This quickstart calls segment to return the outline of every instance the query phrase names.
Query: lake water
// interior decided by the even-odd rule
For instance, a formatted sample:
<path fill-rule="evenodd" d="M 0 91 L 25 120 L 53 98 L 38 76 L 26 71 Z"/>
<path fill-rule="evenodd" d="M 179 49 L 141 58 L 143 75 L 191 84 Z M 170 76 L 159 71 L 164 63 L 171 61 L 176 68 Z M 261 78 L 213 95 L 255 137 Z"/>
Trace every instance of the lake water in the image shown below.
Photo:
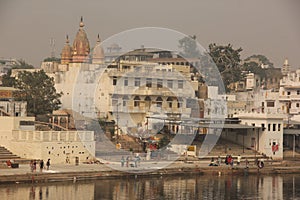
<path fill-rule="evenodd" d="M 165 177 L 146 178 L 142 178 L 138 176 L 136 178 L 128 179 L 98 180 L 92 181 L 60 182 L 36 184 L 20 184 L 0 185 L 0 200 L 24 200 L 28 199 L 47 200 L 75 200 L 113 199 L 117 200 L 134 199 L 140 199 L 144 200 L 151 199 L 155 200 L 159 199 L 163 200 L 166 199 L 173 200 L 182 199 L 186 200 L 193 199 L 226 199 L 230 200 L 239 199 L 268 199 L 272 200 L 279 199 L 300 199 L 300 175 L 281 175 L 267 176 L 261 175 L 257 176 L 253 175 L 245 176 L 198 176 L 187 176 Z"/>

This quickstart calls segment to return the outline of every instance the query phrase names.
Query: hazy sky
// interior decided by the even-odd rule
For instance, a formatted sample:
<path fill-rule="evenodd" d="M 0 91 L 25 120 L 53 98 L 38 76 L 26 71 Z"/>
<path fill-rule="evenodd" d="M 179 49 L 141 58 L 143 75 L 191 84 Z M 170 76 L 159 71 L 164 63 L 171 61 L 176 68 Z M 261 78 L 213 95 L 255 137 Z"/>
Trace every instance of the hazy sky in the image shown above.
<path fill-rule="evenodd" d="M 80 16 L 84 17 L 85 28 L 92 48 L 99 32 L 102 40 L 120 32 L 137 27 L 150 26 L 169 28 L 190 35 L 196 35 L 199 43 L 206 49 L 210 43 L 226 44 L 230 43 L 236 48 L 243 47 L 242 59 L 255 53 L 267 56 L 276 66 L 280 68 L 286 56 L 293 68 L 300 68 L 300 1 L 295 0 L 195 0 L 85 0 L 11 0 L 0 0 L 0 58 L 21 58 L 37 67 L 44 58 L 50 56 L 50 37 L 55 39 L 56 56 L 59 56 L 65 41 L 65 35 L 69 34 L 71 45 L 79 26 Z"/>

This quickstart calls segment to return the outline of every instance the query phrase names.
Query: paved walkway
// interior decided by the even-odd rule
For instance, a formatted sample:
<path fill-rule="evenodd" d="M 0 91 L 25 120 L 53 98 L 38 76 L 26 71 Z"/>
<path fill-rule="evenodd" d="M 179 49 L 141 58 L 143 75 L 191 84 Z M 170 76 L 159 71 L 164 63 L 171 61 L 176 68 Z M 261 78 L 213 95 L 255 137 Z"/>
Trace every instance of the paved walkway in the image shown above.
<path fill-rule="evenodd" d="M 19 168 L 0 168 L 0 183 L 29 182 L 33 180 L 45 182 L 50 180 L 55 181 L 72 180 L 73 177 L 77 177 L 81 180 L 86 179 L 91 179 L 126 176 L 132 176 L 136 174 L 139 174 L 147 176 L 164 174 L 173 175 L 180 173 L 187 174 L 200 173 L 213 175 L 211 174 L 228 174 L 259 173 L 263 174 L 280 173 L 300 173 L 300 162 L 292 162 L 286 163 L 282 162 L 270 163 L 266 163 L 264 168 L 259 171 L 256 165 L 251 164 L 247 170 L 244 164 L 232 167 L 224 164 L 220 166 L 208 166 L 210 161 L 181 162 L 177 161 L 173 163 L 167 162 L 145 161 L 140 163 L 137 167 L 122 167 L 120 163 L 114 162 L 102 164 L 82 164 L 78 165 L 64 164 L 55 164 L 51 165 L 49 170 L 44 169 L 41 173 L 37 168 L 37 171 L 32 173 L 28 164 L 23 164 L 19 165 Z"/>
<path fill-rule="evenodd" d="M 37 169 L 35 173 L 39 174 L 39 173 L 58 173 L 81 172 L 87 172 L 108 171 L 112 171 L 116 170 L 129 172 L 131 171 L 133 172 L 137 170 L 144 171 L 150 171 L 167 168 L 186 168 L 203 167 L 207 167 L 209 163 L 208 161 L 194 162 L 187 163 L 181 162 L 174 162 L 174 163 L 162 161 L 162 162 L 151 161 L 147 162 L 140 162 L 137 167 L 133 167 L 135 162 L 130 162 L 131 166 L 127 167 L 125 162 L 124 167 L 121 167 L 121 164 L 117 162 L 108 162 L 104 164 L 81 164 L 77 165 L 67 164 L 52 164 L 49 170 L 44 169 L 40 172 L 39 166 L 37 164 Z M 27 164 L 22 164 L 17 168 L 0 168 L 0 175 L 14 175 L 29 174 L 31 173 L 30 166 Z"/>

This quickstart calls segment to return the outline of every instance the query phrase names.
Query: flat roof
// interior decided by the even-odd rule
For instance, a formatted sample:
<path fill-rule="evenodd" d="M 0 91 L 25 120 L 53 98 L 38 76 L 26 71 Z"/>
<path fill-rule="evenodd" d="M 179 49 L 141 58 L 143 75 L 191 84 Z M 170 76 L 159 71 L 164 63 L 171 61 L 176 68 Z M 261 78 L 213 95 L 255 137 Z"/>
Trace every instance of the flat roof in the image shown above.
<path fill-rule="evenodd" d="M 204 128 L 217 128 L 232 129 L 254 129 L 252 128 L 258 129 L 262 127 L 260 127 L 252 126 L 240 124 L 199 124 L 199 126 L 197 127 Z"/>
<path fill-rule="evenodd" d="M 283 134 L 286 135 L 300 135 L 300 129 L 283 129 Z"/>
<path fill-rule="evenodd" d="M 189 126 L 203 128 L 216 128 L 233 129 L 251 129 L 255 128 L 256 129 L 260 129 L 261 127 L 247 125 L 241 124 L 225 124 L 219 123 L 221 124 L 213 123 L 203 123 L 197 124 L 193 123 L 195 124 L 181 123 L 183 124 L 179 123 L 179 124 L 185 126 Z"/>

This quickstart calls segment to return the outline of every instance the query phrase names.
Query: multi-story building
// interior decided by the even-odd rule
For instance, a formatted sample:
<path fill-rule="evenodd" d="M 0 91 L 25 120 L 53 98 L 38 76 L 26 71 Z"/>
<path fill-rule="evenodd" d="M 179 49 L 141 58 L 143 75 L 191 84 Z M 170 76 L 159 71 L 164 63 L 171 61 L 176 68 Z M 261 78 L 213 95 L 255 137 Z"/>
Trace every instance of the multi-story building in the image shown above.
<path fill-rule="evenodd" d="M 83 28 L 85 26 L 81 20 L 79 30 L 73 42 L 73 46 L 69 46 L 69 39 L 67 36 L 66 43 L 61 54 L 61 63 L 56 66 L 44 62 L 42 66 L 49 76 L 54 77 L 56 90 L 63 93 L 61 100 L 62 104 L 62 108 L 71 109 L 76 112 L 87 117 L 102 117 L 111 121 L 115 121 L 124 133 L 142 127 L 146 128 L 145 125 L 147 120 L 147 130 L 153 128 L 148 121 L 151 115 L 155 115 L 162 118 L 167 117 L 171 118 L 192 117 L 190 116 L 199 117 L 199 81 L 191 75 L 191 66 L 185 62 L 182 65 L 183 59 L 174 58 L 175 62 L 161 64 L 154 62 L 154 58 L 158 58 L 162 57 L 172 59 L 173 57 L 172 53 L 155 49 L 142 48 L 129 52 L 124 53 L 118 57 L 109 56 L 108 61 L 101 46 L 99 36 L 95 46 L 91 51 L 88 38 Z M 111 44 L 112 49 L 110 53 L 120 54 L 120 48 L 116 48 L 116 44 Z"/>
<path fill-rule="evenodd" d="M 26 110 L 27 102 L 19 101 L 14 100 L 19 97 L 21 94 L 19 90 L 11 87 L 0 87 L 0 116 L 25 116 L 27 115 Z"/>

